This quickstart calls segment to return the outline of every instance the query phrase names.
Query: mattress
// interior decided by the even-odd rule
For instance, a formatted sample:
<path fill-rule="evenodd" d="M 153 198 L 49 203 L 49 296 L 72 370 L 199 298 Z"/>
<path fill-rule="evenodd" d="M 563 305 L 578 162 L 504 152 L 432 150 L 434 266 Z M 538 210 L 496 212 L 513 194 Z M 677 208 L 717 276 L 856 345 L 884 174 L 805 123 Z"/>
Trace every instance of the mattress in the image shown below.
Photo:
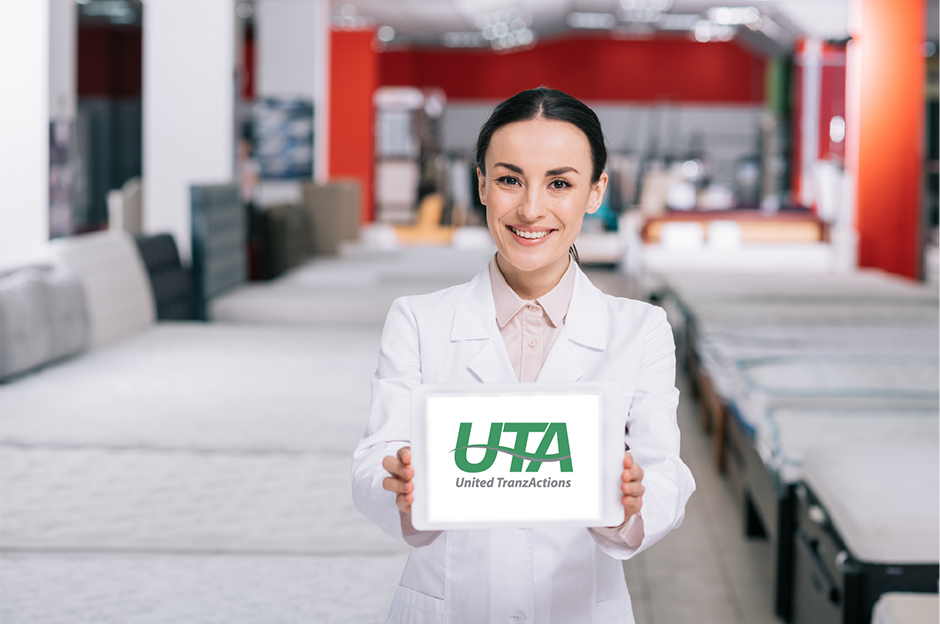
<path fill-rule="evenodd" d="M 882 595 L 875 604 L 873 612 L 872 624 L 936 624 L 940 619 L 940 601 L 937 594 L 891 592 Z"/>
<path fill-rule="evenodd" d="M 374 624 L 383 621 L 393 597 L 407 554 L 367 556 L 279 557 L 255 555 L 197 556 L 185 554 L 6 553 L 2 556 L 0 583 L 3 587 L 3 599 L 0 603 L 0 619 L 4 622 L 117 622 L 138 624 L 168 622 L 215 624 L 256 624 L 262 621 L 284 624 Z"/>
<path fill-rule="evenodd" d="M 935 410 L 940 404 L 940 361 L 934 356 L 790 355 L 737 362 L 738 373 L 737 386 L 729 396 L 733 412 L 751 438 L 759 438 L 766 433 L 760 430 L 766 427 L 768 410 L 776 408 L 887 409 L 906 409 Z"/>
<path fill-rule="evenodd" d="M 713 327 L 713 324 L 705 323 L 697 327 L 696 346 L 701 364 L 709 375 L 718 395 L 725 398 L 730 397 L 736 391 L 739 374 L 737 370 L 737 362 L 781 355 L 825 356 L 830 355 L 888 356 L 907 355 L 928 357 L 937 354 L 940 341 L 940 326 L 934 322 L 900 325 L 863 326 L 848 324 L 833 326 L 810 324 L 785 326 L 769 325 Z"/>
<path fill-rule="evenodd" d="M 120 342 L 54 366 L 0 388 L 0 489 L 5 494 L 0 516 L 0 546 L 6 550 L 47 549 L 197 553 L 333 555 L 352 554 L 388 554 L 405 550 L 352 508 L 348 460 L 368 420 L 371 375 L 377 362 L 380 329 L 257 327 L 168 323 L 154 326 Z"/>
<path fill-rule="evenodd" d="M 802 477 L 804 457 L 808 449 L 820 444 L 876 444 L 888 439 L 894 444 L 917 444 L 923 441 L 940 439 L 940 410 L 808 409 L 769 409 L 754 441 L 754 445 L 767 466 L 785 483 L 795 483 Z"/>
<path fill-rule="evenodd" d="M 852 273 L 830 272 L 811 273 L 789 272 L 734 273 L 686 273 L 680 272 L 666 273 L 659 276 L 661 282 L 687 305 L 694 307 L 707 302 L 745 302 L 819 299 L 824 300 L 887 300 L 936 301 L 938 293 L 937 288 L 879 271 L 863 269 Z"/>
<path fill-rule="evenodd" d="M 940 451 L 935 437 L 918 444 L 896 444 L 884 441 L 872 444 L 824 444 L 807 449 L 804 459 L 804 481 L 816 496 L 853 557 L 863 562 L 881 564 L 937 564 L 940 554 Z"/>
<path fill-rule="evenodd" d="M 348 252 L 339 258 L 322 258 L 309 261 L 271 282 L 245 284 L 213 299 L 209 304 L 209 319 L 232 322 L 300 324 L 352 323 L 382 325 L 393 301 L 400 296 L 422 294 L 467 282 L 486 265 L 493 256 L 492 249 L 466 249 L 440 248 L 411 248 L 389 251 L 359 250 Z"/>
<path fill-rule="evenodd" d="M 352 452 L 367 423 L 370 400 L 370 380 L 377 363 L 381 327 L 290 328 L 168 322 L 154 325 L 116 344 L 84 354 L 0 388 L 0 443 L 17 445 L 80 446 L 222 450 L 248 452 Z"/>

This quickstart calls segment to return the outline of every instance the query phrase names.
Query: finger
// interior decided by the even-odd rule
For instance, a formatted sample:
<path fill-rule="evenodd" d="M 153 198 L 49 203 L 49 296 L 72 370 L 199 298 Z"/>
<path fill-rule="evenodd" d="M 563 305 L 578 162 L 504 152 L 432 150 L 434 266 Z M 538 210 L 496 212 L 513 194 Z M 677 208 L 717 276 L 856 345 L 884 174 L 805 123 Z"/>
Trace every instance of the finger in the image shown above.
<path fill-rule="evenodd" d="M 401 494 L 396 497 L 396 504 L 400 511 L 404 513 L 410 514 L 413 501 L 413 494 Z"/>
<path fill-rule="evenodd" d="M 640 512 L 643 503 L 642 498 L 627 496 L 623 496 L 621 500 L 627 518 Z"/>
<path fill-rule="evenodd" d="M 624 468 L 628 470 L 632 468 L 635 463 L 630 452 L 626 452 L 624 458 L 624 463 L 623 461 Z"/>
<path fill-rule="evenodd" d="M 639 482 L 630 482 L 628 483 L 623 483 L 621 487 L 622 493 L 628 496 L 639 498 L 645 494 L 645 487 Z"/>
<path fill-rule="evenodd" d="M 383 481 L 383 488 L 384 490 L 398 494 L 407 494 L 413 491 L 413 483 L 410 481 L 406 481 L 393 477 L 386 477 Z"/>
<path fill-rule="evenodd" d="M 413 478 L 413 469 L 409 465 L 403 464 L 397 457 L 387 456 L 383 459 L 382 464 L 383 468 L 391 475 L 400 479 L 407 481 Z"/>
<path fill-rule="evenodd" d="M 405 446 L 399 449 L 397 453 L 398 458 L 403 464 L 407 465 L 411 465 L 411 454 L 410 447 Z"/>
<path fill-rule="evenodd" d="M 641 481 L 644 476 L 644 472 L 638 464 L 634 464 L 630 470 L 631 480 L 636 481 Z"/>

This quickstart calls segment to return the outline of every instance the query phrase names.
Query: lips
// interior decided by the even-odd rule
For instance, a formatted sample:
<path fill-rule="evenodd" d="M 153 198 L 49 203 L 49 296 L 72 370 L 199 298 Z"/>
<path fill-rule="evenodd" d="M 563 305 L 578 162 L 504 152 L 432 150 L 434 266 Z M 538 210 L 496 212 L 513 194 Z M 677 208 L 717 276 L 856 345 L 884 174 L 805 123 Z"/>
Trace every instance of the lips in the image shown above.
<path fill-rule="evenodd" d="M 538 240 L 544 238 L 556 230 L 551 229 L 534 231 L 522 230 L 518 229 L 512 226 L 507 226 L 513 234 L 521 238 L 529 240 Z"/>

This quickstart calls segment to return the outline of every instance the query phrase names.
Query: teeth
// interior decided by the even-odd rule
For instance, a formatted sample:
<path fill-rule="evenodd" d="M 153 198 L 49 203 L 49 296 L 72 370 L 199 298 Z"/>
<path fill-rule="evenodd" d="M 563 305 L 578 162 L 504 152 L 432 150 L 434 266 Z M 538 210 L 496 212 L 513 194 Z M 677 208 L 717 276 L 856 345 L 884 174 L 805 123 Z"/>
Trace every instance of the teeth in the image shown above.
<path fill-rule="evenodd" d="M 523 238 L 530 239 L 539 239 L 544 237 L 548 235 L 551 231 L 529 232 L 523 231 L 515 229 L 510 226 L 510 228 L 513 232 L 515 234 Z"/>

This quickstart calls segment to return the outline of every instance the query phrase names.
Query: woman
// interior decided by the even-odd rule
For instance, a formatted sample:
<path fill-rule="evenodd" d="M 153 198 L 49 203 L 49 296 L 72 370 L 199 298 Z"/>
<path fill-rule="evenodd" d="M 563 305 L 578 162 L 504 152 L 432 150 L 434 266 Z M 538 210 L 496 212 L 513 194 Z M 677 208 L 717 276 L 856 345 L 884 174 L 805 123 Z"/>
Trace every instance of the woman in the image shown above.
<path fill-rule="evenodd" d="M 679 432 L 676 422 L 675 360 L 672 333 L 662 310 L 644 303 L 607 296 L 593 286 L 570 257 L 585 214 L 598 210 L 607 186 L 606 149 L 598 118 L 585 104 L 562 92 L 539 87 L 516 95 L 497 106 L 481 130 L 477 145 L 479 192 L 498 254 L 471 282 L 427 295 L 401 298 L 392 305 L 384 330 L 368 428 L 355 452 L 352 473 L 355 506 L 390 535 L 413 546 L 386 622 L 398 624 L 441 622 L 633 623 L 631 604 L 620 562 L 649 547 L 680 523 L 695 481 L 679 457 Z M 410 390 L 420 383 L 565 382 L 576 381 L 618 381 L 626 391 L 624 470 L 622 476 L 624 522 L 618 527 L 421 532 L 411 525 L 412 490 L 409 441 Z"/>

